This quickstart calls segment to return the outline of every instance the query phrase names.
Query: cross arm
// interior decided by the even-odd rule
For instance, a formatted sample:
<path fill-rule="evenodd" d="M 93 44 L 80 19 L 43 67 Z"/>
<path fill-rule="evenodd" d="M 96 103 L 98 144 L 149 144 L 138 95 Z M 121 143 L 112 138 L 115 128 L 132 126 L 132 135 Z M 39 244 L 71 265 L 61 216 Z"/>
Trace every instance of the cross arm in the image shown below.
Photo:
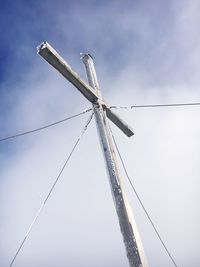
<path fill-rule="evenodd" d="M 69 81 L 87 98 L 90 102 L 94 103 L 98 100 L 98 96 L 90 85 L 89 85 L 79 77 L 79 76 L 70 66 L 47 42 L 43 42 L 37 49 L 39 55 L 43 57 L 45 60 L 57 70 Z"/>
<path fill-rule="evenodd" d="M 107 117 L 117 126 L 129 137 L 133 135 L 134 134 L 130 127 L 116 114 L 111 110 L 110 110 L 108 105 L 101 99 L 99 98 L 98 93 L 95 92 L 92 86 L 91 86 L 79 77 L 79 76 L 71 67 L 55 50 L 48 42 L 43 42 L 42 44 L 38 46 L 37 50 L 39 55 L 42 57 L 51 65 L 57 70 L 69 81 L 91 102 L 94 104 L 98 104 L 99 99 L 103 107 L 106 112 Z"/>
<path fill-rule="evenodd" d="M 130 137 L 135 134 L 134 133 L 131 127 L 122 119 L 114 112 L 109 108 L 105 105 L 105 106 L 103 105 L 106 112 L 107 117 L 117 126 L 129 137 Z"/>

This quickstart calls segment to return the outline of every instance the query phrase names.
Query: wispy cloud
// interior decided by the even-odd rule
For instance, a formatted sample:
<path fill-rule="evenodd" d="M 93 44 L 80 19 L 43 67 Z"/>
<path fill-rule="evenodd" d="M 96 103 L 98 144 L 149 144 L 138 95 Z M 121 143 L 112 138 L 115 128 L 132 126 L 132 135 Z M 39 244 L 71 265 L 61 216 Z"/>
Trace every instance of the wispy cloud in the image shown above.
<path fill-rule="evenodd" d="M 111 104 L 122 105 L 199 101 L 200 83 L 198 72 L 199 66 L 199 1 L 169 1 L 165 2 L 157 1 L 150 2 L 92 1 L 82 2 L 47 1 L 27 3 L 23 1 L 5 5 L 2 9 L 5 13 L 1 16 L 4 38 L 0 47 L 6 59 L 1 65 L 0 106 L 1 136 L 34 128 L 78 112 L 90 106 L 77 91 L 36 54 L 36 46 L 46 38 L 84 78 L 85 72 L 79 57 L 79 52 L 90 52 L 94 57 L 98 75 L 104 96 Z M 136 136 L 129 140 L 113 126 L 114 132 L 129 172 L 138 191 L 168 247 L 179 265 L 183 267 L 197 267 L 200 261 L 198 233 L 199 217 L 198 212 L 199 192 L 199 133 L 199 107 L 186 108 L 135 109 L 118 112 L 133 126 Z M 127 261 L 102 158 L 95 127 L 94 121 L 89 128 L 56 189 L 41 215 L 16 262 L 15 266 L 102 266 L 127 266 Z M 0 213 L 0 266 L 8 266 L 29 225 L 60 169 L 87 119 L 87 115 L 64 124 L 32 136 L 20 138 L 1 144 Z M 127 184 L 131 202 L 141 233 L 149 265 L 167 267 L 172 266 L 145 217 L 130 189 Z"/>

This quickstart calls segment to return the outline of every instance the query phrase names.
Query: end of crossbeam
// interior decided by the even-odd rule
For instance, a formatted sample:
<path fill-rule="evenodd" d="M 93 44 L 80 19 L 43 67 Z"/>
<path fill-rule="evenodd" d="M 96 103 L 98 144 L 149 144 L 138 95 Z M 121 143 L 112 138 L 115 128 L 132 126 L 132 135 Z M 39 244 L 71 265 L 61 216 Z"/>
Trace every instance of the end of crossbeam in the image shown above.
<path fill-rule="evenodd" d="M 83 80 L 80 77 L 72 68 L 59 54 L 49 43 L 45 41 L 45 42 L 41 43 L 37 48 L 37 53 L 51 65 L 59 72 L 70 82 L 91 102 L 94 103 L 98 100 L 98 96 L 91 86 L 90 86 Z"/>
<path fill-rule="evenodd" d="M 38 46 L 37 47 L 37 53 L 40 54 L 40 51 L 45 48 L 48 44 L 48 43 L 49 42 L 45 41 L 43 42 Z"/>
<path fill-rule="evenodd" d="M 133 136 L 134 134 L 134 133 L 131 127 L 115 113 L 110 109 L 107 107 L 105 107 L 106 114 L 109 119 L 117 126 L 129 137 Z"/>

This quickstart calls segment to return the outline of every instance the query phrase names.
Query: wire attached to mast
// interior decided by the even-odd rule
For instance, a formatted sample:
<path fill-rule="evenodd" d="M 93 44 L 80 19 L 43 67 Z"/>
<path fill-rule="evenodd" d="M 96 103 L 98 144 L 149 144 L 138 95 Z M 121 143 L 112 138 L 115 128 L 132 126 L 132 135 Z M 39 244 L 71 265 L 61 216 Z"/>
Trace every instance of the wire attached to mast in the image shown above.
<path fill-rule="evenodd" d="M 85 132 L 86 132 L 87 128 L 91 121 L 94 113 L 92 113 L 87 121 L 85 126 L 83 128 L 80 135 L 74 145 L 63 166 L 60 171 L 58 175 L 48 193 L 45 199 L 38 210 L 31 224 L 30 225 L 26 234 L 15 254 L 9 266 L 10 267 L 12 267 L 18 255 L 22 248 L 30 233 L 33 227 L 42 211 L 50 196 L 59 180 L 64 170 L 72 155 L 80 141 Z"/>
<path fill-rule="evenodd" d="M 0 142 L 15 138 L 23 136 L 28 134 L 32 134 L 32 133 L 46 129 L 56 125 L 64 122 L 73 118 L 77 117 L 86 113 L 93 110 L 92 109 L 92 108 L 88 109 L 87 109 L 79 113 L 63 119 L 50 124 L 48 124 L 44 126 L 31 130 L 16 134 L 5 137 L 0 139 Z"/>
<path fill-rule="evenodd" d="M 122 106 L 115 106 L 117 105 L 110 106 L 110 109 L 126 109 L 143 108 L 153 108 L 168 107 L 172 107 L 189 106 L 200 106 L 200 102 L 194 102 L 190 103 L 177 103 L 161 104 L 150 104 L 138 105 Z"/>

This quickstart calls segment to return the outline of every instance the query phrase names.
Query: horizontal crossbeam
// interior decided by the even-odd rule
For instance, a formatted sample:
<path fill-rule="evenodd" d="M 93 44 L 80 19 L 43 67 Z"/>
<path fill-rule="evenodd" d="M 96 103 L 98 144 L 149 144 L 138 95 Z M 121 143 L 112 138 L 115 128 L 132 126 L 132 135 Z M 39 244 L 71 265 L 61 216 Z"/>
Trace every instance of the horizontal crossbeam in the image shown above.
<path fill-rule="evenodd" d="M 51 45 L 46 42 L 43 42 L 37 49 L 39 55 L 41 56 L 51 65 L 57 70 L 70 82 L 92 103 L 97 103 L 98 105 L 98 99 L 101 104 L 106 112 L 107 117 L 117 126 L 129 137 L 133 135 L 134 134 L 130 127 L 116 114 L 112 111 L 110 110 L 108 105 L 101 99 L 100 100 L 98 95 L 90 85 L 80 78 L 80 77 L 71 67 L 55 50 Z"/>

